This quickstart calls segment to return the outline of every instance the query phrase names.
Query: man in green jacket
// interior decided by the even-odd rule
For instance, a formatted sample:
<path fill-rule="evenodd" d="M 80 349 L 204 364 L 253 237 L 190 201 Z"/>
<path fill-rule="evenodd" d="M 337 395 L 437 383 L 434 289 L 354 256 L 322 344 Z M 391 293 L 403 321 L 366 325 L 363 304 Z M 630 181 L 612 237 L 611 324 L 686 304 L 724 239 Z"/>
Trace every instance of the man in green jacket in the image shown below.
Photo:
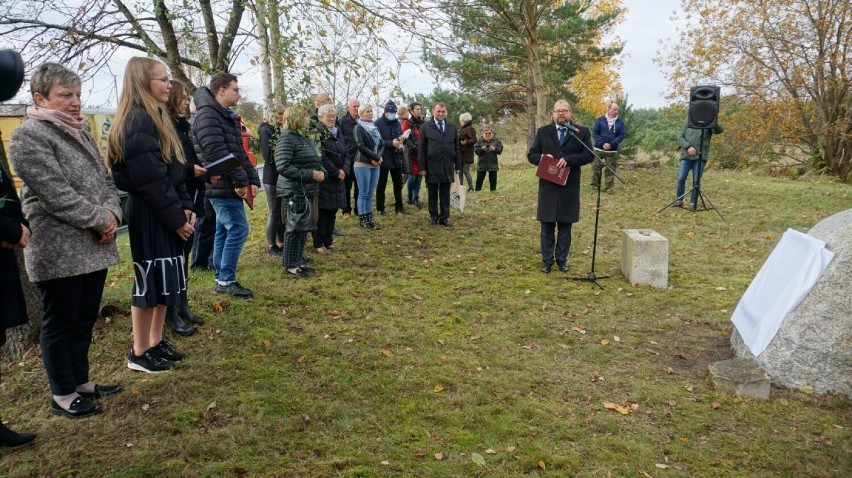
<path fill-rule="evenodd" d="M 696 203 L 699 192 L 701 179 L 704 168 L 709 157 L 710 145 L 713 134 L 721 134 L 723 130 L 722 126 L 717 123 L 711 128 L 692 128 L 687 122 L 682 129 L 677 138 L 681 153 L 677 182 L 677 196 L 674 205 L 678 207 L 683 206 L 683 199 L 685 195 L 685 184 L 688 173 L 692 171 L 693 188 L 691 192 L 690 205 L 691 210 L 696 210 Z"/>

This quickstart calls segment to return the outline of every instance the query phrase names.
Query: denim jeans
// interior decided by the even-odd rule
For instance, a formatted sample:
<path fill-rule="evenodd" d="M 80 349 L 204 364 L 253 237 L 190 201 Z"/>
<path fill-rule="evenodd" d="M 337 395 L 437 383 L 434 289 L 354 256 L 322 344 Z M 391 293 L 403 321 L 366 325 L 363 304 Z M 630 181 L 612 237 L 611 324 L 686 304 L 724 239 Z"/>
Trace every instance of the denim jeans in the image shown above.
<path fill-rule="evenodd" d="M 216 212 L 216 230 L 214 241 L 213 259 L 215 272 L 214 277 L 217 281 L 226 282 L 236 281 L 237 264 L 240 254 L 249 232 L 249 227 L 242 199 L 211 198 L 211 202 Z"/>
<path fill-rule="evenodd" d="M 422 176 L 414 174 L 408 174 L 407 184 L 408 192 L 409 199 L 413 201 L 415 198 L 419 198 L 422 180 Z"/>
<path fill-rule="evenodd" d="M 678 172 L 677 183 L 677 199 L 682 200 L 685 193 L 685 184 L 688 173 L 692 170 L 692 177 L 693 189 L 691 194 L 690 203 L 695 205 L 698 195 L 698 190 L 705 165 L 705 161 L 685 159 L 681 159 Z"/>
<path fill-rule="evenodd" d="M 357 205 L 358 213 L 362 215 L 372 213 L 372 208 L 373 195 L 377 186 L 380 172 L 379 168 L 353 168 L 358 186 L 358 194 Z"/>

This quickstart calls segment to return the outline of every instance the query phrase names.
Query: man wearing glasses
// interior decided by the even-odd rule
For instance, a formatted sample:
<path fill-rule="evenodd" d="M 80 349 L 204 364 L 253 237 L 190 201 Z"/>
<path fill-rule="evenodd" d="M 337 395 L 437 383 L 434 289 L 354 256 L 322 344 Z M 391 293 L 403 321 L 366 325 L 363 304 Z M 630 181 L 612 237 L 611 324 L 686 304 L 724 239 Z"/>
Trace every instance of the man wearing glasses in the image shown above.
<path fill-rule="evenodd" d="M 543 273 L 551 273 L 554 259 L 561 272 L 568 272 L 567 262 L 571 241 L 571 225 L 579 220 L 580 196 L 580 167 L 593 161 L 594 157 L 580 142 L 586 143 L 591 149 L 591 134 L 588 128 L 571 124 L 572 107 L 566 100 L 560 99 L 555 103 L 553 113 L 553 122 L 538 129 L 528 155 L 528 161 L 537 166 L 544 157 L 549 156 L 557 160 L 556 167 L 571 167 L 565 186 L 539 179 L 537 217 L 541 224 L 540 236 Z"/>
<path fill-rule="evenodd" d="M 198 111 L 192 129 L 197 154 L 204 165 L 232 155 L 239 159 L 241 165 L 225 174 L 208 188 L 206 193 L 216 213 L 216 230 L 214 239 L 213 254 L 215 286 L 214 292 L 227 294 L 241 298 L 250 298 L 253 292 L 235 280 L 238 260 L 249 231 L 249 226 L 243 203 L 245 198 L 256 195 L 260 186 L 259 176 L 249 160 L 242 146 L 241 130 L 234 113 L 230 108 L 236 105 L 240 98 L 237 77 L 229 73 L 220 72 L 212 76 L 209 87 L 198 88 L 193 96 Z"/>

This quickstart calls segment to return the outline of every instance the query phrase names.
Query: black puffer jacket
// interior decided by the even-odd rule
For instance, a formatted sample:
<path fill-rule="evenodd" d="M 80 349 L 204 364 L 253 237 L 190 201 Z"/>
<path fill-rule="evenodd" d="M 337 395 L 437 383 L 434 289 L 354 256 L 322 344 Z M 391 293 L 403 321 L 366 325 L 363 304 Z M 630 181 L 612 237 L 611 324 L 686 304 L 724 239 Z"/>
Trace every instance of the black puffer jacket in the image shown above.
<path fill-rule="evenodd" d="M 168 163 L 163 160 L 160 139 L 152 118 L 141 106 L 135 106 L 127 117 L 123 142 L 123 160 L 113 165 L 112 172 L 117 188 L 140 197 L 148 206 L 153 214 L 170 230 L 176 230 L 188 221 L 184 211 L 193 208 L 185 186 L 185 167 L 175 159 Z"/>
<path fill-rule="evenodd" d="M 289 129 L 283 129 L 277 142 L 275 152 L 275 163 L 279 176 L 276 187 L 277 196 L 288 198 L 297 193 L 301 194 L 304 186 L 305 195 L 309 197 L 315 197 L 318 191 L 318 185 L 313 178 L 313 171 L 322 171 L 327 178 L 328 172 L 323 168 L 316 144 L 308 138 Z"/>
<path fill-rule="evenodd" d="M 351 165 L 355 162 L 355 157 L 358 146 L 355 140 L 354 131 L 357 124 L 357 118 L 353 118 L 348 112 L 339 118 L 338 122 L 340 126 L 345 143 L 349 161 Z"/>
<path fill-rule="evenodd" d="M 324 124 L 320 123 L 318 127 L 319 135 L 322 140 L 322 164 L 327 173 L 325 180 L 320 184 L 319 209 L 338 209 L 343 207 L 344 182 L 338 178 L 341 170 L 348 176 L 352 173 L 344 140 L 340 128 L 336 128 L 334 136 Z"/>
<path fill-rule="evenodd" d="M 196 177 L 194 166 L 197 165 L 202 166 L 202 165 L 196 154 L 192 140 L 191 127 L 189 121 L 183 117 L 174 117 L 173 119 L 176 130 L 182 146 L 186 162 L 186 188 L 193 205 L 192 210 L 197 214 L 203 214 L 203 204 L 206 187 L 206 176 Z"/>
<path fill-rule="evenodd" d="M 381 169 L 400 169 L 402 166 L 402 152 L 393 147 L 393 140 L 402 135 L 402 128 L 400 123 L 397 119 L 389 120 L 383 116 L 373 121 L 380 132 L 383 148 L 382 155 L 383 161 L 381 165 Z"/>
<path fill-rule="evenodd" d="M 219 104 L 206 86 L 197 89 L 194 95 L 194 101 L 197 108 L 197 112 L 192 127 L 193 139 L 198 157 L 204 165 L 232 154 L 240 160 L 243 166 L 233 170 L 207 188 L 207 197 L 214 198 L 225 198 L 238 199 L 235 188 L 246 187 L 250 185 L 261 186 L 259 177 L 242 146 L 241 131 L 232 112 Z"/>

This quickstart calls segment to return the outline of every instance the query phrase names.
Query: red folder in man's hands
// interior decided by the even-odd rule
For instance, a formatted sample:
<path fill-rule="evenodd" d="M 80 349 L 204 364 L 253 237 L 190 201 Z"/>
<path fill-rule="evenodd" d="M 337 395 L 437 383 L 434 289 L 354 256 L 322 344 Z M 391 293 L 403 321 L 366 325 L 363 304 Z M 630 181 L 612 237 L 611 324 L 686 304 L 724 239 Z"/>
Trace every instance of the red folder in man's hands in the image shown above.
<path fill-rule="evenodd" d="M 254 199 L 255 195 L 253 194 L 252 193 L 252 188 L 250 184 L 247 188 L 247 193 L 243 198 L 250 209 L 253 210 L 254 206 Z"/>
<path fill-rule="evenodd" d="M 560 186 L 565 186 L 570 172 L 570 167 L 566 165 L 565 167 L 557 167 L 558 160 L 549 154 L 544 154 L 541 159 L 536 172 L 536 176 L 547 181 L 551 182 Z"/>

